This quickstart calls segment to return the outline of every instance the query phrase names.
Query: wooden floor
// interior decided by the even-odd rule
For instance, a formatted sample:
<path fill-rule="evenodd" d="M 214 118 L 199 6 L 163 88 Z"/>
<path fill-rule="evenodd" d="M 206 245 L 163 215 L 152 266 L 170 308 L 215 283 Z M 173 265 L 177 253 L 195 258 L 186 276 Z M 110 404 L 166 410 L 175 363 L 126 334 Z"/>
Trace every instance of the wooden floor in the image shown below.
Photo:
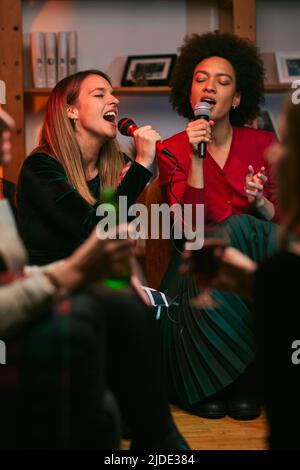
<path fill-rule="evenodd" d="M 228 417 L 216 420 L 200 418 L 187 413 L 173 406 L 172 407 L 173 416 L 178 428 L 185 438 L 192 450 L 260 450 L 267 449 L 266 441 L 267 431 L 267 426 L 266 419 L 264 414 L 256 420 L 248 421 L 240 421 L 234 420 Z M 122 441 L 122 450 L 128 449 L 130 444 L 129 441 Z"/>

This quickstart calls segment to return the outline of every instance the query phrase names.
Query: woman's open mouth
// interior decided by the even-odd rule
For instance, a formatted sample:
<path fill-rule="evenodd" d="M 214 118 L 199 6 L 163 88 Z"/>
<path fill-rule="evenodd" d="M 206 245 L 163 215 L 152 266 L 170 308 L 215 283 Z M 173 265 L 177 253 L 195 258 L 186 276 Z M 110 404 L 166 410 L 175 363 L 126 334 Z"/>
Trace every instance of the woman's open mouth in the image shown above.
<path fill-rule="evenodd" d="M 103 119 L 104 119 L 109 122 L 114 124 L 115 125 L 116 125 L 117 113 L 116 111 L 110 111 L 108 112 L 103 115 Z"/>
<path fill-rule="evenodd" d="M 211 106 L 212 109 L 216 104 L 216 100 L 213 98 L 207 97 L 205 97 L 201 99 L 201 101 L 206 102 Z"/>

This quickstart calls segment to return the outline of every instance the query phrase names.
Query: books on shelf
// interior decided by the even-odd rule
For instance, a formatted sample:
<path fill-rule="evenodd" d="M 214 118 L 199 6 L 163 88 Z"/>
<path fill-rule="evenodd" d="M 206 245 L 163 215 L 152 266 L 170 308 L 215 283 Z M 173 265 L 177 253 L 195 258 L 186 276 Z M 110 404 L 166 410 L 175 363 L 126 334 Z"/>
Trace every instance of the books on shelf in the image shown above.
<path fill-rule="evenodd" d="M 32 66 L 33 85 L 37 88 L 42 88 L 47 87 L 51 88 L 55 86 L 57 82 L 68 75 L 75 73 L 77 70 L 77 34 L 75 30 L 68 32 L 32 32 L 30 36 L 31 60 Z"/>
<path fill-rule="evenodd" d="M 30 35 L 31 60 L 32 64 L 32 70 L 33 80 L 34 86 L 38 88 L 42 87 L 46 87 L 46 78 L 45 55 L 45 46 L 44 33 L 40 32 L 32 32 Z"/>
<path fill-rule="evenodd" d="M 0 105 L 6 103 L 6 89 L 5 82 L 2 80 L 0 80 Z"/>
<path fill-rule="evenodd" d="M 46 77 L 47 87 L 54 87 L 57 81 L 57 65 L 56 42 L 56 37 L 55 33 L 51 32 L 45 32 L 45 45 L 46 67 Z"/>
<path fill-rule="evenodd" d="M 68 75 L 68 68 L 67 70 L 68 64 L 68 37 L 67 32 L 59 32 L 58 35 L 58 44 L 57 51 L 58 49 L 57 70 L 57 77 L 58 81 L 59 81 Z"/>
<path fill-rule="evenodd" d="M 72 31 L 68 32 L 68 76 L 77 72 L 77 35 L 76 31 Z"/>

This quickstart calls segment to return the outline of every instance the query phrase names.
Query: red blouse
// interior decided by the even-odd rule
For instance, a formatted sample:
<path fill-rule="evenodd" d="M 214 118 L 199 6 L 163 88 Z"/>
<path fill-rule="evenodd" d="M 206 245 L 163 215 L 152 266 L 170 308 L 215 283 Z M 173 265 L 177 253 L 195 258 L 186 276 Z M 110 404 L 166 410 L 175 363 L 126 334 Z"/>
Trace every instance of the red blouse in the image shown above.
<path fill-rule="evenodd" d="M 186 131 L 177 134 L 165 140 L 164 144 L 178 159 L 178 165 L 174 174 L 176 164 L 175 160 L 161 153 L 158 154 L 159 177 L 159 185 L 165 185 L 170 205 L 180 201 L 186 204 L 204 204 L 206 222 L 219 222 L 234 214 L 253 213 L 253 209 L 249 204 L 244 189 L 248 166 L 252 165 L 256 174 L 263 165 L 268 179 L 262 194 L 274 204 L 275 215 L 271 222 L 279 222 L 279 212 L 275 188 L 274 176 L 269 164 L 264 157 L 265 149 L 277 139 L 272 132 L 245 127 L 240 128 L 234 127 L 230 151 L 223 169 L 219 166 L 208 152 L 203 162 L 204 184 L 204 189 L 193 188 L 186 183 L 189 171 L 191 150 Z M 172 190 L 169 183 L 174 172 Z"/>

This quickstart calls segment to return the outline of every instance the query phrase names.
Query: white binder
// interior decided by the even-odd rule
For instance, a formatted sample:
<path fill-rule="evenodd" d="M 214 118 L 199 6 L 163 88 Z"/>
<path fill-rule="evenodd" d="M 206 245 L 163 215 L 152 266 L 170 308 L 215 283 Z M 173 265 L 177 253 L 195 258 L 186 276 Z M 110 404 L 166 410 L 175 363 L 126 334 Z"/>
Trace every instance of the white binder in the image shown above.
<path fill-rule="evenodd" d="M 57 48 L 58 52 L 57 69 L 57 77 L 58 81 L 67 76 L 68 74 L 68 33 L 66 32 L 59 32 L 58 35 L 58 39 Z"/>
<path fill-rule="evenodd" d="M 57 65 L 56 42 L 56 33 L 52 32 L 45 32 L 45 43 L 46 65 L 46 71 L 47 87 L 54 87 L 57 81 Z"/>
<path fill-rule="evenodd" d="M 31 32 L 30 35 L 31 52 L 32 64 L 32 70 L 34 87 L 40 88 L 41 87 L 46 87 L 46 80 L 45 57 L 45 52 L 44 33 L 40 32 Z"/>
<path fill-rule="evenodd" d="M 5 82 L 2 80 L 0 80 L 0 105 L 6 103 L 6 91 Z"/>
<path fill-rule="evenodd" d="M 72 31 L 68 32 L 68 76 L 77 72 L 77 61 L 78 63 L 77 54 L 77 32 L 75 31 Z"/>

